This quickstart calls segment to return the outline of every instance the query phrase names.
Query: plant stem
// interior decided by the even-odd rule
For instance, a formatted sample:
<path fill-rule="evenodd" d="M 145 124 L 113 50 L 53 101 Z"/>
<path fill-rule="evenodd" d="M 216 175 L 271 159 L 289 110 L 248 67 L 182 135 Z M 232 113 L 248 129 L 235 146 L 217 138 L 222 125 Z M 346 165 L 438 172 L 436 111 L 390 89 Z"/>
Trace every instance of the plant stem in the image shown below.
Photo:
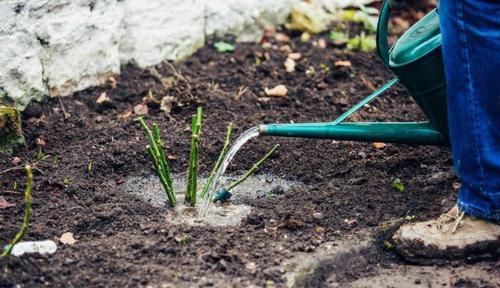
<path fill-rule="evenodd" d="M 222 149 L 214 166 L 205 184 L 201 194 L 201 197 L 205 197 L 208 192 L 208 190 L 212 183 L 214 179 L 215 175 L 221 164 L 223 159 L 227 152 L 229 145 L 231 137 L 232 131 L 232 123 L 229 123 L 227 129 L 225 141 L 223 145 Z"/>
<path fill-rule="evenodd" d="M 193 115 L 192 120 L 192 134 L 190 154 L 189 164 L 188 171 L 188 183 L 186 191 L 186 202 L 190 203 L 193 208 L 196 204 L 197 196 L 197 188 L 199 156 L 199 139 L 201 128 L 202 117 L 203 111 L 201 107 L 198 107 L 196 115 Z"/>
<path fill-rule="evenodd" d="M 135 119 L 138 121 L 145 132 L 148 139 L 150 143 L 150 145 L 147 149 L 148 154 L 152 160 L 155 171 L 161 182 L 167 195 L 169 206 L 174 207 L 176 204 L 176 198 L 174 190 L 173 192 L 172 177 L 169 168 L 167 160 L 165 156 L 164 149 L 160 136 L 159 130 L 157 125 L 153 123 L 154 136 L 142 117 Z"/>
<path fill-rule="evenodd" d="M 167 159 L 165 155 L 163 142 L 160 135 L 158 126 L 155 122 L 153 125 L 154 137 L 158 148 L 160 153 L 160 163 L 162 164 L 162 168 L 164 172 L 168 185 L 173 194 L 173 183 L 172 174 L 171 174 Z"/>
<path fill-rule="evenodd" d="M 32 211 L 31 207 L 31 203 L 33 186 L 33 177 L 32 170 L 30 165 L 26 165 L 25 170 L 27 178 L 27 186 L 25 192 L 25 206 L 23 218 L 23 222 L 21 228 L 10 243 L 10 244 L 6 246 L 0 256 L 6 256 L 10 254 L 15 244 L 17 244 L 25 234 L 29 226 L 29 223 Z"/>
<path fill-rule="evenodd" d="M 256 172 L 268 159 L 275 151 L 279 146 L 279 144 L 277 144 L 272 147 L 272 149 L 257 162 L 241 177 L 237 180 L 231 183 L 225 191 L 229 191 L 244 181 L 252 174 Z"/>

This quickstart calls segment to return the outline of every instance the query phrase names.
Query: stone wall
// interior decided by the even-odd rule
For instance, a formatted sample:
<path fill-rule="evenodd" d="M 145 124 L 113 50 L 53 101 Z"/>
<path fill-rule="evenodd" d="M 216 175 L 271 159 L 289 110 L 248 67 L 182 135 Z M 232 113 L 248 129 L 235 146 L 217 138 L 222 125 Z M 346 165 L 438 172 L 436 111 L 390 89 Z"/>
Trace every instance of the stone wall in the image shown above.
<path fill-rule="evenodd" d="M 40 100 L 44 95 L 65 96 L 82 89 L 102 83 L 108 75 L 119 73 L 121 65 L 132 62 L 142 67 L 157 64 L 164 60 L 180 59 L 189 55 L 204 44 L 207 35 L 231 33 L 237 35 L 240 40 L 252 40 L 261 32 L 263 27 L 283 23 L 293 5 L 299 4 L 300 0 L 97 0 L 2 0 L 0 4 L 0 44 L 0 102 L 23 109 L 32 99 Z M 319 0 L 316 4 L 331 10 L 335 6 L 342 6 L 356 2 L 367 2 L 362 0 Z"/>

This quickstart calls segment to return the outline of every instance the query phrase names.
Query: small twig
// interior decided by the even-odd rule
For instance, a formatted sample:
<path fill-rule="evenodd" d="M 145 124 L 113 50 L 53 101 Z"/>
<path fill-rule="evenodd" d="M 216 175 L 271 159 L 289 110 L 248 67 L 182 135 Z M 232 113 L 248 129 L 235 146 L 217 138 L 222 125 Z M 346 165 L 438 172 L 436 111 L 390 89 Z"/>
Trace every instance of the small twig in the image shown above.
<path fill-rule="evenodd" d="M 225 141 L 223 145 L 222 149 L 214 166 L 205 184 L 201 194 L 201 197 L 205 197 L 214 179 L 215 175 L 221 164 L 223 159 L 227 152 L 229 145 L 231 137 L 232 131 L 232 123 L 229 123 L 227 129 Z"/>
<path fill-rule="evenodd" d="M 240 100 L 243 95 L 245 94 L 248 89 L 248 87 L 246 86 L 240 86 L 238 89 L 238 90 L 234 98 L 235 101 L 236 99 L 236 101 Z"/>
<path fill-rule="evenodd" d="M 67 112 L 63 103 L 60 96 L 57 96 L 59 103 L 61 107 L 61 109 L 63 113 L 63 115 L 65 119 L 68 119 L 70 116 Z"/>
<path fill-rule="evenodd" d="M 25 192 L 25 206 L 22 225 L 20 229 L 17 233 L 14 238 L 4 249 L 0 256 L 5 256 L 10 255 L 12 249 L 13 249 L 14 245 L 18 243 L 22 238 L 25 234 L 28 228 L 32 210 L 31 207 L 31 201 L 33 186 L 33 177 L 32 170 L 30 165 L 26 165 L 25 168 L 27 179 L 27 184 Z"/>
<path fill-rule="evenodd" d="M 230 185 L 224 190 L 229 191 L 244 181 L 251 175 L 257 171 L 268 159 L 275 151 L 275 150 L 281 145 L 277 144 L 273 146 L 273 147 L 268 153 L 257 162 L 241 177 L 237 180 L 230 184 Z"/>
<path fill-rule="evenodd" d="M 0 171 L 0 175 L 7 173 L 12 171 L 21 170 L 25 168 L 25 164 L 19 164 L 19 165 L 8 168 L 2 171 Z M 42 158 L 42 159 L 35 161 L 30 164 L 29 165 L 33 168 L 31 169 L 36 170 L 42 173 L 44 172 L 36 167 L 39 163 L 51 156 L 49 155 L 47 155 Z"/>

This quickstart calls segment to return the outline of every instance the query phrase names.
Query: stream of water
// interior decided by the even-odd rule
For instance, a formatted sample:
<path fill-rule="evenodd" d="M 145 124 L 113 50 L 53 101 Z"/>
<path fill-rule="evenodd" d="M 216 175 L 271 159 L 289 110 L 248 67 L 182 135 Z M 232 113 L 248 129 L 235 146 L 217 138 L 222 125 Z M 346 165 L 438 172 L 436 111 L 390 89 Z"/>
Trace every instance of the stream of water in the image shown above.
<path fill-rule="evenodd" d="M 211 184 L 208 190 L 208 194 L 205 200 L 203 211 L 204 217 L 207 213 L 213 198 L 215 192 L 222 188 L 222 177 L 229 164 L 232 160 L 239 149 L 247 142 L 251 139 L 259 135 L 259 130 L 258 125 L 249 129 L 239 136 L 233 145 L 225 156 L 220 166 L 215 175 L 214 181 Z"/>

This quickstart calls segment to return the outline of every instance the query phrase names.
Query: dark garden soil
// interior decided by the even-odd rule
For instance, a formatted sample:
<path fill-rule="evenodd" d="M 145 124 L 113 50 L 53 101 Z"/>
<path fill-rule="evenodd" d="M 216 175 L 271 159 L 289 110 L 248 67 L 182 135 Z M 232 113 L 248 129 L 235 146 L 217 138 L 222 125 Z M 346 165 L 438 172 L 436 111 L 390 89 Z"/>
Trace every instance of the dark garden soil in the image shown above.
<path fill-rule="evenodd" d="M 175 226 L 164 221 L 169 208 L 156 208 L 134 196 L 124 193 L 121 186 L 129 177 L 152 174 L 150 163 L 144 151 L 146 140 L 134 119 L 134 106 L 145 102 L 149 108 L 145 120 L 160 124 L 175 173 L 186 171 L 190 134 L 190 118 L 198 105 L 205 108 L 205 117 L 202 130 L 200 169 L 203 175 L 208 174 L 222 144 L 227 123 L 233 121 L 236 135 L 257 124 L 274 122 L 329 121 L 392 77 L 373 53 L 354 53 L 327 41 L 326 49 L 312 44 L 320 38 L 327 39 L 326 35 L 321 35 L 304 44 L 294 35 L 290 43 L 272 41 L 274 46 L 268 50 L 257 44 L 238 44 L 234 54 L 218 54 L 208 45 L 186 60 L 174 64 L 166 63 L 147 70 L 126 65 L 121 75 L 110 78 L 106 84 L 77 93 L 72 97 L 32 103 L 23 114 L 23 125 L 27 144 L 11 156 L 1 156 L 0 171 L 13 167 L 14 155 L 24 163 L 33 163 L 42 154 L 50 156 L 36 163 L 33 214 L 26 240 L 58 239 L 63 232 L 73 232 L 77 241 L 74 245 L 58 245 L 58 252 L 49 256 L 32 255 L 0 258 L 0 286 L 40 287 L 131 286 L 175 287 L 214 286 L 284 286 L 283 270 L 273 268 L 298 253 L 312 253 L 323 243 L 340 239 L 370 228 L 377 236 L 371 248 L 363 252 L 362 262 L 340 260 L 321 269 L 304 286 L 326 286 L 325 279 L 333 274 L 343 287 L 359 278 L 376 273 L 376 269 L 410 266 L 383 243 L 401 222 L 428 219 L 438 215 L 453 205 L 458 185 L 448 148 L 388 144 L 380 150 L 368 143 L 258 137 L 243 148 L 230 166 L 229 174 L 240 174 L 277 142 L 282 146 L 261 172 L 305 183 L 307 188 L 297 188 L 280 195 L 272 195 L 246 201 L 253 209 L 251 214 L 239 227 L 223 228 Z M 425 119 L 403 87 L 397 87 L 352 117 L 351 121 L 374 120 L 408 121 Z M 16 206 L 0 210 L 0 243 L 7 244 L 20 226 L 23 210 L 24 173 L 21 169 L 0 174 L 0 195 Z M 294 73 L 286 73 L 284 65 L 288 47 L 302 54 Z M 172 110 L 167 116 L 153 100 L 143 100 L 150 90 L 157 99 L 173 96 Z M 263 90 L 283 83 L 288 89 L 287 97 L 267 97 Z M 455 284 L 460 287 L 483 286 L 458 274 Z M 491 273 L 498 273 L 498 261 L 482 261 L 481 265 Z M 402 193 L 391 188 L 391 181 L 399 177 L 406 187 Z M 101 92 L 112 98 L 110 103 L 96 104 Z M 449 262 L 442 265 L 451 271 L 466 262 Z M 351 61 L 352 67 L 335 67 L 334 62 Z M 315 74 L 306 73 L 310 66 L 314 67 Z"/>

